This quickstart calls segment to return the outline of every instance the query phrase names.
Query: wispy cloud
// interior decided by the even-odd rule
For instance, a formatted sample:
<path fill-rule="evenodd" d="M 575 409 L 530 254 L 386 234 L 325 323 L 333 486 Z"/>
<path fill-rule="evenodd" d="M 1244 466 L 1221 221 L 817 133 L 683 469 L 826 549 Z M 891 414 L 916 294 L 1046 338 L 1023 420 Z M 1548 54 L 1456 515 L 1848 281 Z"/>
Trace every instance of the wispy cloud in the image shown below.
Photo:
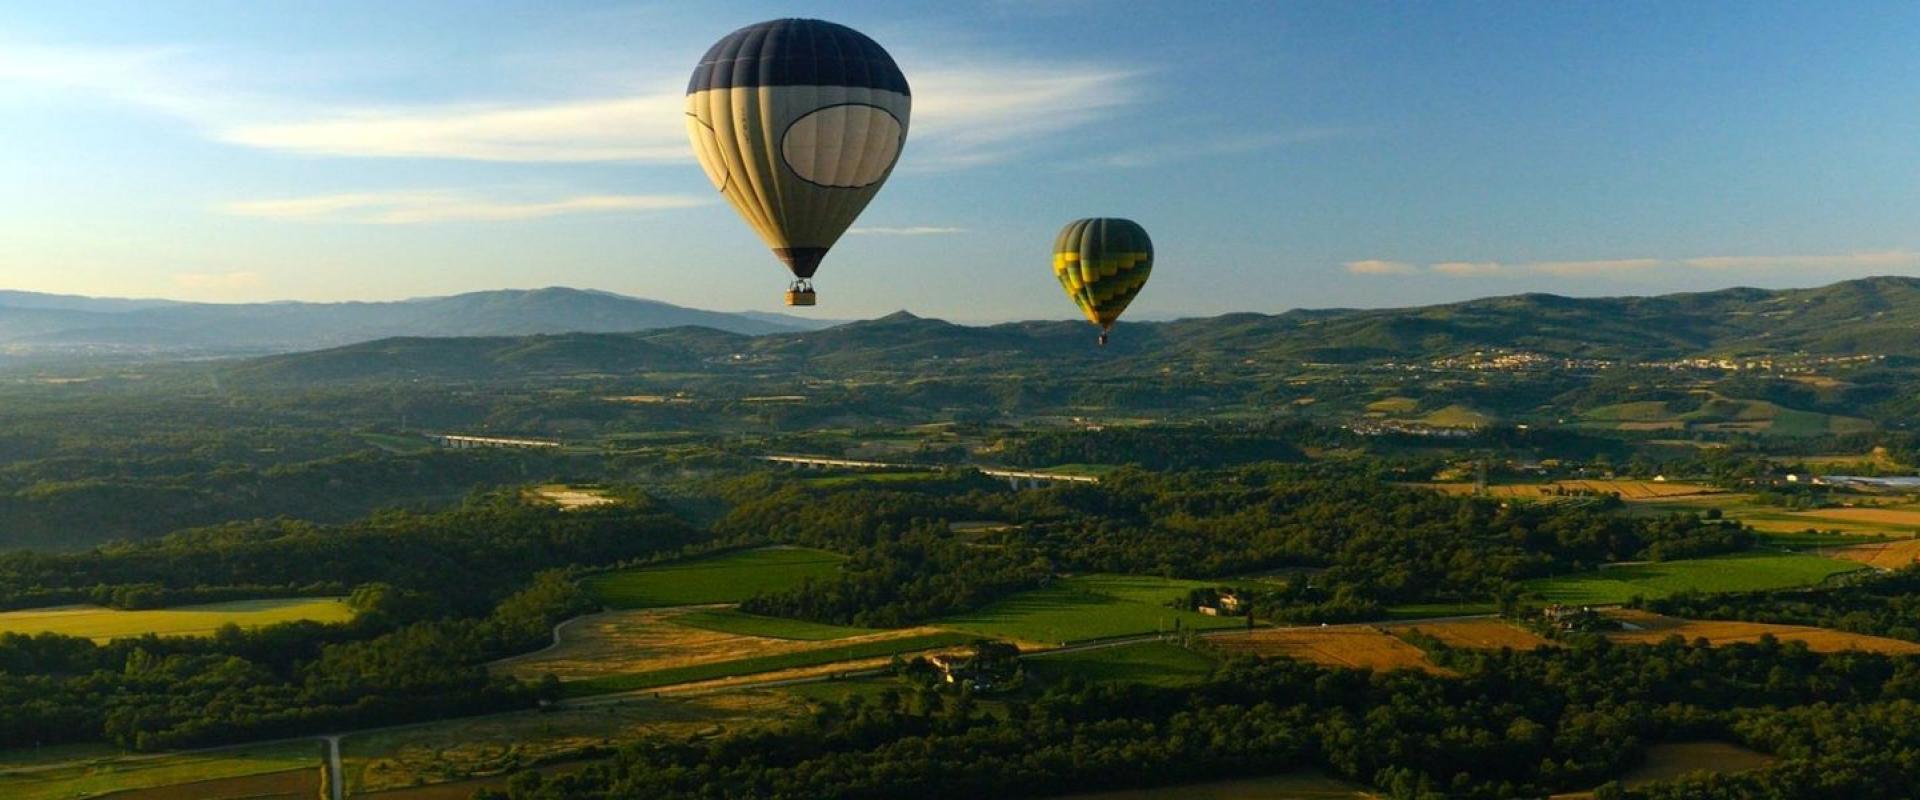
<path fill-rule="evenodd" d="M 1826 255 L 1734 256 L 1703 257 L 1687 259 L 1682 263 L 1692 267 L 1715 270 L 1761 270 L 1791 268 L 1822 269 L 1884 269 L 1920 266 L 1920 253 L 1903 250 L 1884 251 Z"/>
<path fill-rule="evenodd" d="M 294 221 L 394 225 L 451 222 L 524 220 L 573 214 L 674 209 L 709 204 L 711 199 L 676 195 L 585 195 L 538 202 L 514 202 L 478 197 L 462 191 L 421 191 L 348 193 L 228 203 L 221 210 L 234 215 Z"/>
<path fill-rule="evenodd" d="M 179 273 L 171 276 L 174 283 L 181 288 L 204 292 L 222 292 L 254 288 L 259 286 L 264 282 L 260 274 L 250 271 L 233 271 L 214 273 Z"/>
<path fill-rule="evenodd" d="M 1426 268 L 1432 272 L 1451 277 L 1486 277 L 1504 275 L 1545 274 L 1566 277 L 1618 277 L 1642 274 L 1657 268 L 1690 268 L 1723 271 L 1755 271 L 1789 269 L 1832 271 L 1870 271 L 1920 267 L 1920 253 L 1906 250 L 1885 250 L 1823 255 L 1712 256 L 1678 259 L 1660 258 L 1607 259 L 1529 262 L 1509 265 L 1494 261 L 1452 261 L 1432 263 Z M 1408 274 L 1418 270 L 1413 265 L 1394 261 L 1354 261 L 1345 263 L 1347 271 L 1356 274 Z"/>
<path fill-rule="evenodd" d="M 560 100 L 505 97 L 498 100 L 342 105 L 264 91 L 239 91 L 251 76 L 209 68 L 203 54 L 179 48 L 127 49 L 17 46 L 0 41 L 0 81 L 137 105 L 184 119 L 217 141 L 258 149 L 324 157 L 447 159 L 536 163 L 689 162 L 680 71 L 636 92 L 589 95 Z M 916 100 L 902 168 L 924 170 L 952 169 L 1003 161 L 1048 141 L 1051 136 L 1105 119 L 1141 99 L 1140 70 L 1104 64 L 979 58 L 938 60 L 909 70 Z"/>
<path fill-rule="evenodd" d="M 846 232 L 850 235 L 892 236 L 921 236 L 944 235 L 963 233 L 967 229 L 958 227 L 924 226 L 890 227 L 878 226 L 870 227 L 853 227 Z"/>
<path fill-rule="evenodd" d="M 1405 262 L 1385 260 L 1361 260 L 1346 262 L 1344 266 L 1349 273 L 1365 275 L 1403 275 L 1417 273 L 1417 268 L 1413 265 Z"/>
<path fill-rule="evenodd" d="M 225 126 L 214 133 L 219 140 L 257 148 L 323 156 L 394 157 L 520 162 L 690 161 L 680 97 L 671 93 L 544 105 L 352 110 L 328 113 L 306 120 Z"/>
<path fill-rule="evenodd" d="M 1535 262 L 1521 266 L 1523 270 L 1564 276 L 1579 276 L 1610 275 L 1634 272 L 1650 269 L 1666 263 L 1659 259 L 1647 258 L 1631 259 Z"/>
<path fill-rule="evenodd" d="M 1052 63 L 1005 63 L 992 67 L 972 66 L 924 69 L 910 72 L 914 95 L 910 140 L 902 165 L 906 168 L 934 170 L 961 168 L 1006 160 L 1048 140 L 1050 136 L 1104 119 L 1141 99 L 1139 84 L 1143 71 L 1092 64 Z"/>
<path fill-rule="evenodd" d="M 1502 273 L 1505 269 L 1499 262 L 1478 262 L 1452 261 L 1432 264 L 1429 268 L 1434 272 L 1453 277 L 1484 277 Z"/>

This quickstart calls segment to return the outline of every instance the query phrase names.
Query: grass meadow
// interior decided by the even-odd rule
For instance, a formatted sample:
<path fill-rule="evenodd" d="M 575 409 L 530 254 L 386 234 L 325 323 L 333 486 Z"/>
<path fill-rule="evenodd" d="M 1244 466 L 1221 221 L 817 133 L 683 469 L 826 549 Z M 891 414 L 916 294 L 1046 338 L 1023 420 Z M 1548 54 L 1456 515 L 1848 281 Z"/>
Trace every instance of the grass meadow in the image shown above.
<path fill-rule="evenodd" d="M 793 588 L 809 578 L 825 580 L 836 573 L 845 557 L 829 552 L 803 548 L 775 547 L 731 552 L 588 576 L 581 584 L 596 600 L 610 607 L 627 609 L 741 602 L 756 594 Z"/>

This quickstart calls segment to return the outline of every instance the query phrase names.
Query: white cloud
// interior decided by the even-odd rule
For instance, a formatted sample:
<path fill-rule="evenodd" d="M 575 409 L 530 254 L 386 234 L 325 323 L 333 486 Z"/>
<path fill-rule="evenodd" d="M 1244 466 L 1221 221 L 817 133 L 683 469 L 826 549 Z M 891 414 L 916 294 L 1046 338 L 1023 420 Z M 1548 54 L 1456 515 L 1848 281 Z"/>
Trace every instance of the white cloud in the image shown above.
<path fill-rule="evenodd" d="M 1412 274 L 1418 270 L 1411 264 L 1403 262 L 1386 260 L 1359 260 L 1347 262 L 1343 265 L 1349 273 L 1363 275 L 1397 275 Z"/>
<path fill-rule="evenodd" d="M 909 70 L 915 97 L 908 146 L 901 165 L 905 168 L 931 170 L 960 168 L 1005 160 L 1046 141 L 1051 136 L 1098 121 L 1141 99 L 1137 81 L 1142 72 L 1089 64 L 1005 63 L 993 67 L 974 66 Z"/>
<path fill-rule="evenodd" d="M 1432 264 L 1430 268 L 1434 272 L 1454 277 L 1481 277 L 1495 275 L 1503 272 L 1503 266 L 1497 262 L 1475 262 L 1453 261 Z"/>
<path fill-rule="evenodd" d="M 1691 258 L 1681 262 L 1688 266 L 1713 270 L 1735 270 L 1795 268 L 1820 269 L 1883 269 L 1912 267 L 1920 264 L 1920 253 L 1902 250 L 1828 255 L 1740 256 L 1726 256 Z"/>
<path fill-rule="evenodd" d="M 233 125 L 215 131 L 221 141 L 264 149 L 325 156 L 402 157 L 517 162 L 589 162 L 622 161 L 659 162 L 691 160 L 680 95 L 654 94 L 642 96 L 539 105 L 343 111 L 298 121 Z"/>
<path fill-rule="evenodd" d="M 1607 275 L 1641 271 L 1659 266 L 1664 262 L 1658 258 L 1537 262 L 1526 264 L 1526 269 L 1536 272 L 1565 276 Z"/>
<path fill-rule="evenodd" d="M 236 86 L 276 86 L 270 74 L 213 70 L 202 53 L 176 48 L 51 48 L 0 43 L 0 89 L 31 87 L 59 96 L 86 95 L 153 109 L 188 121 L 218 142 L 312 156 L 453 159 L 504 162 L 691 162 L 684 125 L 681 69 L 631 93 L 602 93 L 559 100 L 512 97 L 476 102 L 426 102 L 404 105 L 345 105 L 319 102 L 270 91 L 241 91 Z M 974 57 L 964 62 L 946 60 L 907 69 L 916 94 L 903 168 L 923 170 L 958 168 L 1006 160 L 1067 130 L 1094 123 L 1139 100 L 1138 71 L 1100 64 L 1021 61 Z"/>
<path fill-rule="evenodd" d="M 171 276 L 174 283 L 181 288 L 205 292 L 222 292 L 259 287 L 264 281 L 258 273 L 250 271 L 233 271 L 218 273 L 179 273 Z"/>
<path fill-rule="evenodd" d="M 892 227 L 878 226 L 869 227 L 853 227 L 846 232 L 850 235 L 900 236 L 916 236 L 945 235 L 963 233 L 966 229 L 958 227 L 925 226 Z"/>
<path fill-rule="evenodd" d="M 229 203 L 221 209 L 232 215 L 296 221 L 396 225 L 446 222 L 523 220 L 571 214 L 674 209 L 709 204 L 710 199 L 676 195 L 586 195 L 539 202 L 514 202 L 484 198 L 448 190 L 349 193 Z"/>

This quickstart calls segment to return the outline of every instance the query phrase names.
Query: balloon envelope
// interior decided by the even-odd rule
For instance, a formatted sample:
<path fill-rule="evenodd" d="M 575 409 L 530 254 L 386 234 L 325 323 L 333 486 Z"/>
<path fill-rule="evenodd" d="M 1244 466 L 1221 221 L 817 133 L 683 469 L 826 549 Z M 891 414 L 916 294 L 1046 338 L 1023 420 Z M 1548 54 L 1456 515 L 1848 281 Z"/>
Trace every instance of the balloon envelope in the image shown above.
<path fill-rule="evenodd" d="M 800 280 L 811 278 L 823 257 L 875 196 L 899 158 L 907 132 L 911 103 L 908 82 L 890 55 L 873 40 L 850 28 L 822 20 L 780 19 L 745 27 L 724 37 L 703 56 L 689 83 L 685 104 L 686 124 L 698 160 L 715 186 Z"/>
<path fill-rule="evenodd" d="M 1104 330 L 1110 328 L 1141 290 L 1151 273 L 1154 258 L 1152 243 L 1143 227 L 1130 220 L 1113 218 L 1089 218 L 1068 223 L 1055 240 L 1052 268 L 1064 289 L 1089 320 Z"/>

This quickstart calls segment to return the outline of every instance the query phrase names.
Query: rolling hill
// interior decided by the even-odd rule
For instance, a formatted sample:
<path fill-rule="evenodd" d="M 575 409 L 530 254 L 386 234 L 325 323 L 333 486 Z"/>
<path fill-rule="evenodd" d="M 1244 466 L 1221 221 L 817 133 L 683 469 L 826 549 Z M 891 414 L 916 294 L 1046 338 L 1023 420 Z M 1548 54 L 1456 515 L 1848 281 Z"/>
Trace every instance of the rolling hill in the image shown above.
<path fill-rule="evenodd" d="M 534 290 L 504 290 L 393 302 L 219 304 L 92 298 L 0 291 L 0 346 L 16 353 L 118 352 L 156 354 L 252 354 L 309 350 L 398 337 L 455 337 L 514 336 L 579 332 L 625 332 L 695 325 L 749 335 L 814 329 L 828 323 L 775 314 L 738 314 L 700 310 L 602 292 L 550 288 Z"/>
<path fill-rule="evenodd" d="M 1744 289 L 1662 296 L 1583 299 L 1531 294 L 1406 309 L 1295 311 L 1277 315 L 1240 314 L 1158 323 L 1122 323 L 1108 348 L 1094 348 L 1084 323 L 1041 321 L 969 327 L 903 313 L 811 331 L 721 331 L 710 325 L 630 333 L 587 333 L 537 337 L 517 343 L 497 338 L 373 342 L 252 362 L 237 369 L 246 375 L 277 380 L 332 379 L 359 377 L 400 374 L 485 376 L 492 373 L 613 372 L 720 364 L 778 370 L 803 368 L 818 375 L 949 373 L 987 373 L 1010 369 L 1124 373 L 1241 364 L 1355 363 L 1386 360 L 1418 361 L 1492 350 L 1531 351 L 1545 356 L 1635 360 L 1790 354 L 1920 356 L 1920 278 L 1871 278 L 1812 289 L 1775 291 Z M 414 325 L 450 335 L 472 327 L 539 326 L 552 320 L 486 310 L 493 303 L 522 307 L 529 299 L 465 296 L 437 301 L 461 307 L 436 328 L 423 320 Z M 623 318 L 611 314 L 581 317 L 591 327 L 617 324 Z"/>

